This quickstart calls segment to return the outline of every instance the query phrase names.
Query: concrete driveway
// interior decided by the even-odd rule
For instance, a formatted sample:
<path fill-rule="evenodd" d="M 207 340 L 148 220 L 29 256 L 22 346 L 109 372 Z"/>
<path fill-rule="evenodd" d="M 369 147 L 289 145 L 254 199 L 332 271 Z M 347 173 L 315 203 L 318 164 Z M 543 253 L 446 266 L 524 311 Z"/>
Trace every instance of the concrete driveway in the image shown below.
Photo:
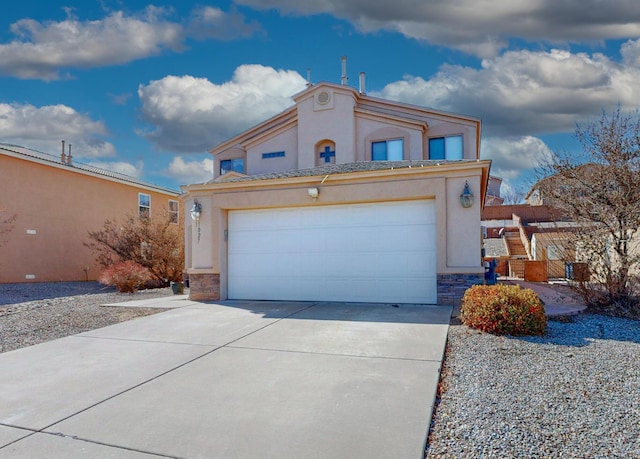
<path fill-rule="evenodd" d="M 195 458 L 421 458 L 431 417 L 451 311 L 449 307 L 359 304 L 273 302 L 222 302 L 214 305 L 184 301 L 183 307 L 112 326 L 10 352 L 0 354 L 0 458 L 46 457 L 51 458 L 141 458 L 164 457 Z"/>

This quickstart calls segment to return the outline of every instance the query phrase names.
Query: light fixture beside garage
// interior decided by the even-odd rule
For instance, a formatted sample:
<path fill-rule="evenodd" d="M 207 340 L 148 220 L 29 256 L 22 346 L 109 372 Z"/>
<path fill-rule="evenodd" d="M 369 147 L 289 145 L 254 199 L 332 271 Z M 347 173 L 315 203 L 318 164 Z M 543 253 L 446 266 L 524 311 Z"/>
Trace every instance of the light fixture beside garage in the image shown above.
<path fill-rule="evenodd" d="M 309 196 L 314 199 L 314 200 L 318 198 L 319 194 L 319 189 L 317 188 L 308 188 L 308 190 L 307 191 Z"/>
<path fill-rule="evenodd" d="M 464 208 L 468 208 L 472 207 L 474 200 L 474 196 L 467 181 L 465 181 L 465 186 L 463 191 L 461 195 L 460 196 L 460 202 L 462 207 Z"/>
<path fill-rule="evenodd" d="M 197 238 L 198 242 L 200 241 L 200 237 L 201 233 L 200 228 L 200 219 L 202 212 L 202 206 L 197 199 L 194 202 L 190 212 L 191 214 L 192 220 L 196 223 L 197 231 Z"/>

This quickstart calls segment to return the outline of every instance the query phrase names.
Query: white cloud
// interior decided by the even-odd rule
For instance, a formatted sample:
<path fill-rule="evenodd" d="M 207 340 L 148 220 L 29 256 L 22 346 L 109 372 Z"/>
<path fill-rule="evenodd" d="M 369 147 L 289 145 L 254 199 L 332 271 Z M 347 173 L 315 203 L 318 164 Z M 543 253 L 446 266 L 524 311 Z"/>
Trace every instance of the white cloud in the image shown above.
<path fill-rule="evenodd" d="M 191 16 L 191 20 L 187 28 L 189 35 L 199 39 L 208 39 L 229 40 L 249 37 L 261 29 L 260 25 L 256 22 L 246 23 L 243 15 L 235 11 L 227 13 L 218 8 L 209 6 L 200 6 L 193 10 Z"/>
<path fill-rule="evenodd" d="M 61 140 L 66 140 L 68 144 L 72 144 L 72 155 L 77 158 L 95 158 L 112 157 L 116 155 L 115 147 L 110 143 L 105 141 L 101 138 L 107 135 L 107 129 L 101 121 L 95 121 L 65 105 L 53 105 L 38 107 L 28 104 L 10 104 L 0 103 L 0 139 L 6 143 L 11 143 L 57 155 L 61 149 Z"/>
<path fill-rule="evenodd" d="M 142 177 L 144 166 L 142 161 L 138 161 L 135 165 L 127 162 L 117 161 L 111 162 L 91 161 L 89 164 L 96 167 L 127 175 L 138 179 Z"/>
<path fill-rule="evenodd" d="M 213 179 L 213 159 L 209 158 L 202 159 L 201 161 L 186 161 L 180 156 L 176 156 L 169 165 L 165 175 L 173 178 L 179 183 L 184 184 L 203 183 Z"/>
<path fill-rule="evenodd" d="M 168 20 L 169 10 L 159 7 L 149 6 L 137 14 L 128 15 L 121 11 L 112 12 L 103 18 L 95 20 L 81 20 L 67 12 L 68 16 L 65 20 L 40 22 L 29 18 L 21 19 L 11 25 L 11 31 L 16 37 L 13 41 L 0 45 L 0 74 L 26 79 L 56 80 L 60 78 L 62 70 L 72 68 L 90 68 L 122 64 L 160 54 L 167 50 L 182 51 L 187 36 L 203 39 L 227 40 L 248 37 L 261 28 L 257 23 L 246 23 L 243 16 L 234 11 L 227 13 L 214 7 L 199 7 L 194 9 L 189 19 L 183 23 Z"/>
<path fill-rule="evenodd" d="M 622 45 L 621 50 L 621 54 L 623 58 L 623 63 L 628 66 L 637 68 L 640 67 L 640 40 L 631 41 L 631 40 Z"/>
<path fill-rule="evenodd" d="M 114 12 L 103 19 L 91 21 L 81 21 L 72 16 L 60 22 L 49 21 L 42 23 L 32 19 L 23 19 L 11 25 L 11 30 L 18 38 L 10 43 L 0 45 L 0 73 L 19 77 L 50 80 L 59 78 L 60 69 L 69 67 L 88 68 L 125 63 L 161 53 L 166 48 L 178 50 L 183 39 L 183 30 L 181 25 L 164 20 L 165 9 L 149 6 L 140 14 L 133 16 L 127 16 L 122 12 Z"/>
<path fill-rule="evenodd" d="M 215 84 L 206 79 L 189 76 L 171 76 L 139 86 L 138 92 L 142 105 L 142 114 L 145 120 L 154 127 L 150 130 L 140 133 L 164 150 L 179 152 L 203 152 L 231 136 L 280 112 L 293 104 L 291 96 L 305 88 L 306 80 L 295 71 L 279 70 L 259 65 L 241 65 L 234 73 L 232 80 L 221 84 Z"/>
<path fill-rule="evenodd" d="M 552 152 L 544 142 L 539 138 L 528 136 L 516 138 L 492 138 L 486 137 L 482 140 L 481 151 L 481 155 L 482 159 L 492 159 L 491 174 L 509 180 L 518 179 L 524 170 L 532 170 L 544 164 L 548 164 L 552 157 Z"/>
<path fill-rule="evenodd" d="M 436 1 L 414 0 L 398 0 L 391 2 L 364 0 L 325 0 L 313 1 L 287 0 L 236 0 L 236 3 L 260 9 L 277 9 L 286 14 L 308 15 L 327 13 L 348 21 L 364 32 L 387 30 L 398 32 L 408 37 L 457 49 L 483 57 L 493 56 L 506 47 L 509 36 L 535 42 L 596 42 L 608 39 L 640 37 L 640 2 L 632 1 L 568 0 L 446 0 Z"/>
<path fill-rule="evenodd" d="M 377 93 L 370 93 L 382 97 L 480 117 L 483 122 L 483 129 L 486 135 L 526 136 L 544 133 L 573 131 L 577 120 L 594 117 L 603 109 L 608 110 L 618 103 L 631 108 L 637 107 L 640 99 L 640 68 L 614 62 L 602 54 L 571 53 L 567 51 L 553 50 L 548 52 L 520 51 L 509 51 L 498 57 L 483 60 L 481 69 L 460 66 L 444 65 L 429 81 L 419 77 L 407 76 L 401 81 L 393 82 Z M 632 59 L 633 51 L 640 46 L 635 40 L 626 43 L 628 59 Z"/>

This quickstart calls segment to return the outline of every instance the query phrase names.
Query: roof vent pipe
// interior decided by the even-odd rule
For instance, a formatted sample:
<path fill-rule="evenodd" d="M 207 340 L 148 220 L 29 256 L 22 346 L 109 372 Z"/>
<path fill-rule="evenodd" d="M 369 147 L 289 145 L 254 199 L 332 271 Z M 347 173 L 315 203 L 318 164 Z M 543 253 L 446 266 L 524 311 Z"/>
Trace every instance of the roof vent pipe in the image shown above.
<path fill-rule="evenodd" d="M 65 164 L 66 162 L 65 145 L 65 140 L 63 140 L 61 141 L 62 145 L 61 159 L 61 163 Z"/>
<path fill-rule="evenodd" d="M 359 90 L 360 94 L 364 95 L 366 94 L 365 81 L 365 76 L 366 76 L 365 72 L 360 72 L 359 77 Z"/>
<path fill-rule="evenodd" d="M 347 71 L 347 58 L 346 56 L 342 56 L 341 61 L 342 59 L 342 69 L 341 84 L 343 85 L 347 85 L 348 80 Z"/>
<path fill-rule="evenodd" d="M 310 87 L 312 86 L 311 79 L 311 68 L 307 68 L 307 80 L 306 87 Z"/>

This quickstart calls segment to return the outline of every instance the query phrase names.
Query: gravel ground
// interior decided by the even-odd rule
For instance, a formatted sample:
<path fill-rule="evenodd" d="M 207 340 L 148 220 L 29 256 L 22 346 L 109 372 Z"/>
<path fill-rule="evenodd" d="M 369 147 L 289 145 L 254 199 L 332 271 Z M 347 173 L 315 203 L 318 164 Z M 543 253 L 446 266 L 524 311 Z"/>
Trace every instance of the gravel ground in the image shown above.
<path fill-rule="evenodd" d="M 640 458 L 640 322 L 592 314 L 577 315 L 572 321 L 549 321 L 547 336 L 519 338 L 496 336 L 478 332 L 462 325 L 451 325 L 449 334 L 446 358 L 440 385 L 441 396 L 435 413 L 426 453 L 426 458 Z"/>
<path fill-rule="evenodd" d="M 95 282 L 62 282 L 56 283 L 0 284 L 0 353 L 79 333 L 136 318 L 165 311 L 166 309 L 116 307 L 101 307 L 102 304 L 168 296 L 172 295 L 171 288 L 166 288 L 141 291 L 134 294 L 120 294 L 113 288 L 105 287 Z"/>

